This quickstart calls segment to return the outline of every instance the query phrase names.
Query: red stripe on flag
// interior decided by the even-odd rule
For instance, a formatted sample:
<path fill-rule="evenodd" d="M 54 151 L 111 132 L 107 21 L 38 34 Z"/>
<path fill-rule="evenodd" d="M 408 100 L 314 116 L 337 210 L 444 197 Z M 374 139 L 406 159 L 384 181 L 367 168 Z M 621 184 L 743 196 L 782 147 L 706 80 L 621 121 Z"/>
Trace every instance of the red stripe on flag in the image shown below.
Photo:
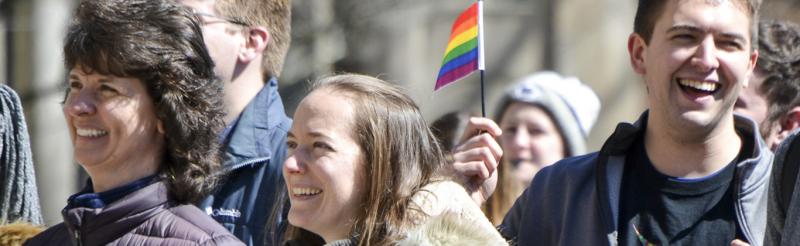
<path fill-rule="evenodd" d="M 453 40 L 456 36 L 473 27 L 478 25 L 477 20 L 478 22 L 478 20 L 477 16 L 474 16 L 463 23 L 459 25 L 454 27 L 449 38 L 449 40 Z"/>
<path fill-rule="evenodd" d="M 466 21 L 471 17 L 477 17 L 478 13 L 478 5 L 477 3 L 473 3 L 468 9 L 461 13 L 461 14 L 455 22 L 451 30 L 451 33 L 462 23 Z"/>

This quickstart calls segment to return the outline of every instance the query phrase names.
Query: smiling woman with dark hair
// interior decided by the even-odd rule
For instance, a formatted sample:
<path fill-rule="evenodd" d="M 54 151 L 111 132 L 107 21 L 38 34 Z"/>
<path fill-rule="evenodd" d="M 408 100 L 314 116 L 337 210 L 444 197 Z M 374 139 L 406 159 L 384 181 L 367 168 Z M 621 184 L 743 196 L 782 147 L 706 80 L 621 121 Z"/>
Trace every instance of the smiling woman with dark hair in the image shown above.
<path fill-rule="evenodd" d="M 191 12 L 172 2 L 161 0 L 127 0 L 95 1 L 88 0 L 80 2 L 64 44 L 65 65 L 69 70 L 68 85 L 63 105 L 63 111 L 74 149 L 75 160 L 89 173 L 90 179 L 84 190 L 70 197 L 62 213 L 64 221 L 32 239 L 31 245 L 75 244 L 80 245 L 145 245 L 186 243 L 207 245 L 226 244 L 241 244 L 235 237 L 191 203 L 196 202 L 215 186 L 220 165 L 216 133 L 222 128 L 221 85 L 213 76 L 213 63 L 205 48 L 199 26 Z"/>

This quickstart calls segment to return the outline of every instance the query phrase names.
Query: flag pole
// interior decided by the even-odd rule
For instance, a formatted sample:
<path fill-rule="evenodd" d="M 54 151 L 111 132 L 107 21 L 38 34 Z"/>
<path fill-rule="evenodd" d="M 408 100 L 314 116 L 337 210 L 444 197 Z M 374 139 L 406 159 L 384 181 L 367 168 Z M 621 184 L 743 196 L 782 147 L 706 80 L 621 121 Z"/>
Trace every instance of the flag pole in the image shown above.
<path fill-rule="evenodd" d="M 480 83 L 481 105 L 482 117 L 486 117 L 484 85 L 484 73 L 485 69 L 484 58 L 484 42 L 483 35 L 484 37 L 483 14 L 483 0 L 477 0 L 478 2 L 478 48 L 478 68 L 480 71 Z"/>

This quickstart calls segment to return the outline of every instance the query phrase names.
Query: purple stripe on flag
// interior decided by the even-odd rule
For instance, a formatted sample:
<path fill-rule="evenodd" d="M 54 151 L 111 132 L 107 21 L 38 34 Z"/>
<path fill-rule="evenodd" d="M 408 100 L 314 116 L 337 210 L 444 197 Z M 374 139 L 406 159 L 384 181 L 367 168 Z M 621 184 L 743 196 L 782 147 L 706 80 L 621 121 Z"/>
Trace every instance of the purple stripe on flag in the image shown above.
<path fill-rule="evenodd" d="M 470 51 L 459 56 L 451 60 L 445 64 L 443 64 L 438 75 L 440 77 L 448 73 L 452 70 L 459 68 L 465 64 L 473 61 L 477 61 L 478 55 L 478 51 L 477 47 Z"/>
<path fill-rule="evenodd" d="M 474 71 L 478 68 L 477 60 L 473 60 L 468 63 L 456 68 L 445 74 L 441 75 L 437 78 L 436 84 L 434 90 L 438 90 L 438 89 L 447 85 L 459 79 L 464 77 Z"/>

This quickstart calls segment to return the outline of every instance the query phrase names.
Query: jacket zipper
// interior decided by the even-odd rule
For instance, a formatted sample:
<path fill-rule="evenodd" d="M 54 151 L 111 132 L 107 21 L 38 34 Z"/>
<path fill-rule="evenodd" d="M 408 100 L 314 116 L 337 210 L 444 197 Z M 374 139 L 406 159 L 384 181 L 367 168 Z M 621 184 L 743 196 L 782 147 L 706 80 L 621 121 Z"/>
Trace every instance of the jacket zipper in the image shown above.
<path fill-rule="evenodd" d="M 76 242 L 77 246 L 82 246 L 82 241 L 81 239 L 79 230 L 75 230 L 74 235 L 75 240 L 76 238 Z"/>

